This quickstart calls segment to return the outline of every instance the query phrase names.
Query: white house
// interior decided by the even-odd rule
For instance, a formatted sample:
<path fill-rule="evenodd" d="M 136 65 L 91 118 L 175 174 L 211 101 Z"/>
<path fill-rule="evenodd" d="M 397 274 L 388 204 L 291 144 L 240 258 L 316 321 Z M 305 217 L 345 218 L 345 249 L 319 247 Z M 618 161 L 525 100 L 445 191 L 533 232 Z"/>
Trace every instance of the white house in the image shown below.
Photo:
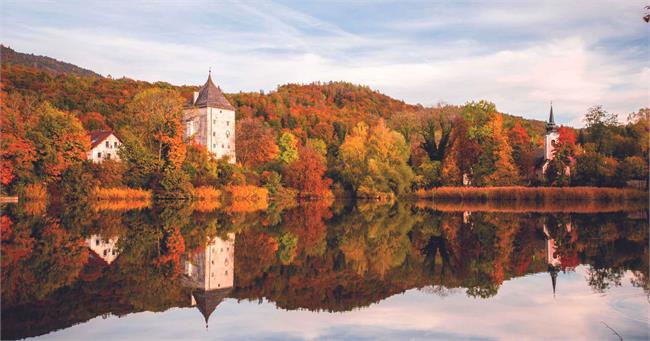
<path fill-rule="evenodd" d="M 121 142 L 112 131 L 100 131 L 91 133 L 91 149 L 86 156 L 95 163 L 100 163 L 105 160 L 120 160 L 118 153 L 119 147 L 121 146 Z"/>
<path fill-rule="evenodd" d="M 213 82 L 210 74 L 205 84 L 198 92 L 194 92 L 193 100 L 184 111 L 183 118 L 184 130 L 184 137 L 187 138 L 193 137 L 196 143 L 206 146 L 207 150 L 216 158 L 227 157 L 232 164 L 236 161 L 235 148 L 235 108 L 230 104 L 221 91 Z"/>

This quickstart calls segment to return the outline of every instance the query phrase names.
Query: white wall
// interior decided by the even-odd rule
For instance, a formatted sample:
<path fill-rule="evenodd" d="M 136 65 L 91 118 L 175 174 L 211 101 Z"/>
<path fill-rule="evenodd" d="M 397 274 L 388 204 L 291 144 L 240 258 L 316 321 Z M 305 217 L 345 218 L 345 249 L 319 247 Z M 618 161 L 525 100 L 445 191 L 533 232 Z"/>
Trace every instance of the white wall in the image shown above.
<path fill-rule="evenodd" d="M 236 159 L 235 146 L 236 139 L 235 136 L 235 111 L 209 107 L 207 108 L 198 108 L 186 109 L 184 112 L 184 138 L 189 137 L 188 132 L 188 125 L 192 126 L 192 131 L 196 142 L 203 145 L 217 158 L 228 156 L 231 163 L 235 163 Z"/>
<path fill-rule="evenodd" d="M 118 153 L 119 148 L 121 145 L 121 143 L 114 134 L 110 134 L 107 138 L 94 148 L 88 153 L 88 159 L 89 159 L 96 163 L 100 163 L 104 160 L 111 158 L 110 159 L 119 161 L 120 159 Z M 108 147 L 106 144 L 108 141 Z"/>

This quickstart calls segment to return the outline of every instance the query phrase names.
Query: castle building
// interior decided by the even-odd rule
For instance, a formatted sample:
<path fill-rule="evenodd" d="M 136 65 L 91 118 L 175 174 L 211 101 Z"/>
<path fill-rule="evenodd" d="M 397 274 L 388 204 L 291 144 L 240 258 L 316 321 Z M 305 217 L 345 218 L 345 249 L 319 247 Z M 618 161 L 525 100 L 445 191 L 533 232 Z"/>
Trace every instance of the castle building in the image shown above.
<path fill-rule="evenodd" d="M 98 131 L 90 133 L 91 141 L 91 148 L 87 155 L 88 159 L 95 163 L 100 163 L 106 160 L 120 160 L 118 153 L 119 148 L 122 144 L 113 131 Z"/>
<path fill-rule="evenodd" d="M 235 150 L 235 108 L 231 105 L 222 92 L 213 82 L 209 73 L 208 79 L 203 87 L 198 91 L 194 93 L 193 100 L 185 109 L 183 114 L 184 134 L 184 138 L 193 138 L 195 142 L 205 146 L 210 153 L 216 158 L 228 157 L 230 163 L 235 163 L 236 159 Z"/>

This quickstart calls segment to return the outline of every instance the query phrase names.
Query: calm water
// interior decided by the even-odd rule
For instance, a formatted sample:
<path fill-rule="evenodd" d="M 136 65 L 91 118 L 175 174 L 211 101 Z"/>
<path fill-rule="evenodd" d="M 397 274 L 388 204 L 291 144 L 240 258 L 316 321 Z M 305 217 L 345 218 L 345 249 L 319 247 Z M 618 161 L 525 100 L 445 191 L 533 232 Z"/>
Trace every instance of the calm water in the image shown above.
<path fill-rule="evenodd" d="M 71 340 L 132 339 L 435 339 L 650 339 L 650 296 L 647 210 L 627 210 L 605 213 L 555 213 L 532 209 L 522 213 L 502 208 L 472 211 L 451 207 L 438 207 L 315 202 L 287 209 L 271 208 L 265 212 L 243 213 L 238 209 L 211 210 L 207 207 L 168 206 L 128 211 L 94 207 L 45 208 L 35 205 L 4 205 L 2 220 L 2 339 L 38 338 Z"/>

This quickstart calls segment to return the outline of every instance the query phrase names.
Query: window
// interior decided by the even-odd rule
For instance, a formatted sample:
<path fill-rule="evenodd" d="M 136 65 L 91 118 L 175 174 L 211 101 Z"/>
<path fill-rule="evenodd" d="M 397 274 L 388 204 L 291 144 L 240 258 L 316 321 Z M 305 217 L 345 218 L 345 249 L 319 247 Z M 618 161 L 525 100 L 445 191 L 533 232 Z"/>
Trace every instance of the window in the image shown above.
<path fill-rule="evenodd" d="M 215 133 L 214 130 L 212 134 L 214 138 L 216 136 L 216 132 Z"/>
<path fill-rule="evenodd" d="M 227 121 L 227 126 L 229 126 L 229 121 Z"/>
<path fill-rule="evenodd" d="M 195 122 L 191 121 L 188 121 L 187 124 L 187 128 L 186 135 L 189 136 L 193 135 L 194 134 L 193 123 Z"/>
<path fill-rule="evenodd" d="M 111 154 L 109 153 L 107 153 L 107 155 L 106 159 L 109 160 L 111 159 Z"/>
<path fill-rule="evenodd" d="M 103 253 L 104 256 L 107 256 L 108 254 L 108 250 L 104 250 Z"/>
<path fill-rule="evenodd" d="M 222 144 L 221 146 L 222 150 L 224 148 L 224 144 Z"/>
<path fill-rule="evenodd" d="M 226 269 L 225 274 L 226 275 L 228 275 L 228 271 Z"/>
<path fill-rule="evenodd" d="M 101 158 L 101 152 L 98 152 L 97 155 L 98 158 Z"/>
<path fill-rule="evenodd" d="M 98 246 L 100 242 L 100 240 L 98 239 L 96 239 L 96 246 Z"/>
<path fill-rule="evenodd" d="M 118 147 L 118 143 L 116 140 L 114 143 L 114 148 L 117 148 Z"/>
<path fill-rule="evenodd" d="M 106 148 L 110 148 L 110 144 L 109 141 L 106 141 L 105 144 Z"/>
<path fill-rule="evenodd" d="M 213 124 L 216 124 L 216 120 L 213 120 Z"/>
<path fill-rule="evenodd" d="M 230 135 L 230 134 L 229 130 L 226 130 L 226 137 L 229 137 Z"/>

